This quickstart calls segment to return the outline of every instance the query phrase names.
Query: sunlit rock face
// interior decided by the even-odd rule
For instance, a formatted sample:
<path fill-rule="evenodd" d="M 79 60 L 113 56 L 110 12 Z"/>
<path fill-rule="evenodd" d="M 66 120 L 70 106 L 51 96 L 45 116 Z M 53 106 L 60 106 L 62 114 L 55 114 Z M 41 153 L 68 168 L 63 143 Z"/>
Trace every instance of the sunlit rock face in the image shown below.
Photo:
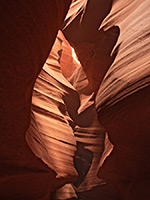
<path fill-rule="evenodd" d="M 28 142 L 33 150 L 36 149 L 36 155 L 42 158 L 43 161 L 51 168 L 56 171 L 59 177 L 67 177 L 71 176 L 72 179 L 76 174 L 75 169 L 73 163 L 73 158 L 75 154 L 76 148 L 76 141 L 71 127 L 69 124 L 69 118 L 64 101 L 64 96 L 68 95 L 73 96 L 72 102 L 73 108 L 77 106 L 74 104 L 79 104 L 78 95 L 75 90 L 62 74 L 59 62 L 62 51 L 62 43 L 63 41 L 60 34 L 59 34 L 56 39 L 55 43 L 49 56 L 43 68 L 36 81 L 33 92 L 32 103 L 32 111 L 31 124 L 27 134 Z"/>
<path fill-rule="evenodd" d="M 118 54 L 114 62 L 109 69 L 106 74 L 100 87 L 96 100 L 97 109 L 99 110 L 104 107 L 109 106 L 115 103 L 137 91 L 150 84 L 150 61 L 149 63 L 150 47 L 149 43 L 150 39 L 150 18 L 149 11 L 150 3 L 148 0 L 140 1 L 135 0 L 133 1 L 128 0 L 124 1 L 117 1 L 113 3 L 112 9 L 110 13 L 103 22 L 102 26 L 106 26 L 108 28 L 114 25 L 118 25 L 120 29 L 120 35 L 117 42 L 116 46 L 119 45 L 119 49 Z"/>
<path fill-rule="evenodd" d="M 72 197 L 77 197 L 78 193 L 89 190 L 95 187 L 106 183 L 106 181 L 98 178 L 97 175 L 97 171 L 104 146 L 105 131 L 98 121 L 94 103 L 93 94 L 89 86 L 89 83 L 80 63 L 75 58 L 74 52 L 69 44 L 66 40 L 61 31 L 59 31 L 54 45 L 44 66 L 35 83 L 32 98 L 32 106 L 31 123 L 26 136 L 29 145 L 37 157 L 41 158 L 47 165 L 57 173 L 58 181 L 61 177 L 62 185 L 68 182 L 72 183 L 74 185 L 68 184 L 58 191 L 55 196 L 56 199 L 68 199 Z M 109 149 L 111 149 L 112 145 L 109 145 Z"/>

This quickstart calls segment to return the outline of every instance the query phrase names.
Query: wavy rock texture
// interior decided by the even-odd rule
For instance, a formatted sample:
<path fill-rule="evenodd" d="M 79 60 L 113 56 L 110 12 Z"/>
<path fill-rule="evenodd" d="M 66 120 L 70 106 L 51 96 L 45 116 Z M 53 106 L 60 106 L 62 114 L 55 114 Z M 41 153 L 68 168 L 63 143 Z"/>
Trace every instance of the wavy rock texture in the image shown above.
<path fill-rule="evenodd" d="M 99 185 L 105 184 L 105 181 L 98 178 L 97 175 L 97 170 L 104 147 L 105 131 L 98 121 L 94 103 L 93 94 L 91 90 L 86 76 L 79 62 L 76 62 L 72 57 L 72 52 L 71 47 L 64 38 L 63 34 L 59 31 L 57 38 L 50 54 L 43 68 L 36 81 L 33 92 L 32 103 L 32 108 L 31 123 L 27 133 L 27 142 L 37 157 L 41 158 L 48 166 L 56 172 L 58 178 L 64 178 L 64 184 L 69 180 L 72 184 L 68 184 L 61 189 L 59 189 L 55 196 L 55 199 L 68 199 L 72 197 L 77 197 L 77 194 L 91 189 Z M 72 73 L 67 72 L 66 66 L 69 66 Z M 73 180 L 75 176 L 78 176 L 77 180 Z M 112 149 L 110 145 L 108 149 Z"/>
<path fill-rule="evenodd" d="M 43 65 L 54 41 L 57 30 L 61 27 L 69 2 L 64 5 L 64 1 L 47 1 L 27 3 L 24 2 L 20 3 L 4 1 L 0 1 L 0 14 L 2 18 L 1 29 L 1 54 L 2 58 L 1 71 L 1 125 L 0 146 L 1 162 L 0 199 L 41 199 L 45 200 L 50 198 L 51 192 L 68 183 L 57 192 L 54 198 L 57 199 L 82 198 L 83 200 L 94 199 L 112 199 L 107 190 L 103 193 L 103 185 L 106 181 L 97 178 L 96 174 L 99 167 L 110 152 L 113 147 L 107 140 L 109 146 L 105 146 L 106 152 L 103 153 L 105 131 L 97 121 L 93 98 L 93 95 L 89 89 L 85 76 L 79 64 L 75 64 L 73 60 L 68 60 L 71 56 L 71 50 L 65 42 L 67 51 L 63 55 L 61 45 L 63 36 L 57 38 L 58 46 L 49 57 L 44 66 Z M 133 93 L 150 84 L 150 64 L 149 60 L 150 50 L 150 17 L 149 12 L 150 8 L 150 4 L 149 0 L 115 0 L 112 5 L 112 9 L 110 13 L 103 22 L 102 26 L 107 29 L 117 24 L 120 29 L 120 35 L 116 46 L 119 45 L 118 53 L 114 61 L 107 72 L 100 86 L 96 99 L 96 104 L 97 112 L 118 102 Z M 29 145 L 36 156 L 32 154 L 25 141 L 25 133 L 29 124 L 31 99 L 32 89 L 36 78 L 42 67 L 43 68 L 34 86 L 32 106 L 31 123 L 27 135 L 27 140 Z M 73 68 L 69 71 L 67 61 Z M 60 69 L 59 63 L 61 63 L 62 69 Z M 59 59 L 62 53 L 62 60 Z M 116 193 L 114 199 L 117 200 Z M 101 154 L 102 158 L 100 162 Z"/>
<path fill-rule="evenodd" d="M 112 105 L 117 102 L 131 94 L 150 84 L 150 61 L 149 63 L 150 47 L 149 43 L 150 41 L 150 14 L 149 16 L 150 2 L 147 0 L 141 1 L 133 0 L 135 1 L 126 0 L 128 1 L 123 1 L 115 1 L 113 5 L 110 13 L 104 21 L 102 25 L 103 26 L 109 27 L 113 25 L 118 25 L 120 29 L 120 35 L 118 41 L 116 45 L 120 45 L 119 48 L 118 54 L 114 62 L 109 69 L 106 74 L 101 85 L 98 93 L 96 99 L 96 106 L 98 110 L 104 107 Z"/>
<path fill-rule="evenodd" d="M 33 92 L 32 103 L 32 111 L 31 124 L 28 131 L 27 136 L 27 140 L 31 148 L 35 151 L 37 156 L 41 158 L 49 167 L 56 171 L 59 177 L 73 176 L 77 175 L 76 174 L 73 164 L 73 158 L 75 154 L 76 148 L 76 141 L 71 127 L 67 119 L 68 117 L 67 112 L 65 104 L 62 97 L 68 94 L 74 95 L 75 101 L 77 96 L 76 92 L 72 86 L 65 78 L 62 74 L 60 69 L 59 60 L 59 53 L 62 49 L 61 40 L 58 35 L 55 44 L 41 72 L 36 81 Z M 74 102 L 72 100 L 72 105 Z"/>

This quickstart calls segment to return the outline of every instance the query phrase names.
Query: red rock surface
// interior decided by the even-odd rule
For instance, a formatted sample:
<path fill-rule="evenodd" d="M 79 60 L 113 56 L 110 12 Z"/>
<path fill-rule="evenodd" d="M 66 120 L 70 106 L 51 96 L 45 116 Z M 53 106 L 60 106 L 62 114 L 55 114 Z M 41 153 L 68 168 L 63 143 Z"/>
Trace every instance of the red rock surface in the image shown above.
<path fill-rule="evenodd" d="M 35 80 L 43 65 L 49 53 L 55 39 L 58 30 L 61 26 L 69 5 L 70 1 L 65 2 L 63 1 L 51 1 L 47 0 L 43 1 L 36 1 L 32 2 L 26 1 L 0 1 L 0 11 L 1 25 L 0 29 L 1 35 L 0 56 L 1 54 L 0 79 L 1 83 L 0 106 L 0 124 L 1 122 L 0 138 L 0 199 L 50 199 L 50 193 L 57 188 L 59 183 L 55 183 L 55 172 L 50 169 L 37 158 L 32 153 L 25 140 L 25 134 L 29 125 L 30 117 L 30 111 L 32 90 Z"/>
<path fill-rule="evenodd" d="M 83 75 L 74 65 L 67 52 L 70 56 L 71 49 L 64 53 L 62 61 L 62 74 L 53 68 L 53 70 L 48 68 L 49 60 L 45 63 L 56 37 L 58 31 L 62 26 L 70 1 L 58 0 L 48 0 L 32 2 L 5 1 L 0 1 L 1 35 L 0 58 L 0 119 L 1 123 L 0 144 L 0 199 L 40 199 L 44 200 L 51 199 L 51 194 L 66 183 L 73 182 L 77 174 L 81 175 L 75 184 L 80 186 L 72 190 L 69 186 L 61 190 L 52 198 L 59 199 L 63 198 L 67 199 L 69 196 L 61 197 L 59 194 L 75 191 L 84 200 L 99 199 L 149 200 L 149 194 L 149 130 L 149 118 L 150 110 L 149 106 L 150 64 L 149 60 L 150 52 L 150 17 L 149 12 L 150 4 L 149 0 L 103 0 L 99 1 L 89 0 L 84 15 L 80 14 L 63 32 L 70 43 L 74 47 L 90 83 L 87 90 L 81 86 L 88 83 L 84 80 L 80 87 L 78 74 Z M 91 121 L 94 104 L 92 90 L 97 94 L 95 102 L 100 121 L 106 129 L 115 149 L 100 168 L 98 153 L 103 151 L 104 129 L 95 122 L 89 123 L 85 130 L 85 124 Z M 56 98 L 58 103 L 53 104 L 53 98 L 50 102 L 40 86 L 45 83 L 47 93 L 47 84 L 53 84 L 51 91 Z M 41 133 L 46 130 L 46 134 L 51 136 L 51 139 L 37 137 L 36 142 L 29 137 L 30 133 L 34 133 L 32 128 Z M 96 185 L 92 178 L 99 180 L 96 175 L 98 169 L 98 176 L 107 180 L 107 185 Z M 48 111 L 53 110 L 61 122 L 57 131 L 56 116 L 49 118 Z M 35 83 L 35 89 L 33 95 L 32 116 L 30 116 L 32 91 Z M 30 123 L 28 139 L 29 148 L 25 139 L 25 135 Z M 55 136 L 47 131 L 50 127 L 55 129 Z M 34 148 L 39 141 L 43 142 L 40 148 Z M 86 134 L 90 134 L 98 139 L 89 139 Z M 67 67 L 69 62 L 74 67 L 69 71 Z M 96 132 L 100 127 L 102 140 Z M 96 155 L 91 163 L 91 155 Z M 43 101 L 36 101 L 40 96 Z M 74 158 L 78 161 L 74 166 Z M 81 176 L 83 183 L 79 184 Z M 74 129 L 74 136 L 70 124 Z M 39 79 L 34 83 L 39 74 Z M 51 120 L 55 123 L 48 124 Z M 79 198 L 73 193 L 74 198 Z M 59 61 L 56 57 L 53 61 Z M 42 108 L 44 112 L 38 112 Z M 41 71 L 43 64 L 45 68 Z M 55 63 L 50 63 L 52 67 Z M 37 127 L 41 127 L 40 132 Z M 82 171 L 80 166 L 84 166 Z"/>

